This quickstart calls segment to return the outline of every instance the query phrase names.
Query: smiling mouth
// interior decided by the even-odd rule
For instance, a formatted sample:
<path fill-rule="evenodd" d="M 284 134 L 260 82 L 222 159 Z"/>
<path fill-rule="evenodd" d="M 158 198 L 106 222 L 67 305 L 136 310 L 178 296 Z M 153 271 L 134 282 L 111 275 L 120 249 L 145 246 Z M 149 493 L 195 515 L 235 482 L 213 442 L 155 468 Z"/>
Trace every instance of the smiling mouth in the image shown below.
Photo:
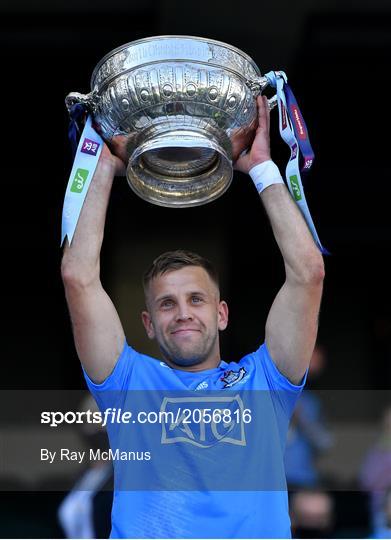
<path fill-rule="evenodd" d="M 200 332 L 200 330 L 196 329 L 179 329 L 170 333 L 173 334 L 186 333 L 191 332 Z"/>

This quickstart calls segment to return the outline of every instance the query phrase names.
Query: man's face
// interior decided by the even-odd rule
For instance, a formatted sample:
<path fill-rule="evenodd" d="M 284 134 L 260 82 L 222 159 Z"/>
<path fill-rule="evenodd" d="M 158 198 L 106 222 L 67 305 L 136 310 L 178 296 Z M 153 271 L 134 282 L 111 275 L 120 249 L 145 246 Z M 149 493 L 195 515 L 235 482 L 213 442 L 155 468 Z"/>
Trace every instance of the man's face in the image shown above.
<path fill-rule="evenodd" d="M 181 269 L 168 272 L 153 279 L 148 288 L 146 295 L 146 299 L 148 310 L 142 313 L 143 323 L 150 339 L 156 339 L 164 356 L 167 361 L 183 367 L 188 366 L 202 365 L 202 369 L 209 369 L 217 366 L 220 360 L 218 331 L 226 328 L 228 320 L 228 309 L 226 303 L 219 300 L 219 292 L 217 287 L 203 268 L 196 266 L 187 266 Z"/>

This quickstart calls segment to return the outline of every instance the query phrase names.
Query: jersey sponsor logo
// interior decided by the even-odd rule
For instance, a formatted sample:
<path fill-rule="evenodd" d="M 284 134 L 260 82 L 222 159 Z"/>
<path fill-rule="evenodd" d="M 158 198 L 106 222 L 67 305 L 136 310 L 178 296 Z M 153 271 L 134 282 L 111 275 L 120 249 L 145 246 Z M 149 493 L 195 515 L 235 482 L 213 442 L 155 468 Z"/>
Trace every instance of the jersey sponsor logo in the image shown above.
<path fill-rule="evenodd" d="M 186 443 L 202 448 L 209 448 L 219 443 L 246 446 L 244 407 L 243 401 L 239 395 L 233 396 L 221 396 L 205 397 L 201 396 L 183 397 L 164 397 L 159 411 L 164 411 L 170 421 L 162 424 L 161 444 Z"/>
<path fill-rule="evenodd" d="M 247 373 L 244 367 L 240 367 L 239 371 L 228 370 L 224 372 L 224 375 L 220 380 L 225 383 L 223 388 L 229 388 L 241 381 Z"/>

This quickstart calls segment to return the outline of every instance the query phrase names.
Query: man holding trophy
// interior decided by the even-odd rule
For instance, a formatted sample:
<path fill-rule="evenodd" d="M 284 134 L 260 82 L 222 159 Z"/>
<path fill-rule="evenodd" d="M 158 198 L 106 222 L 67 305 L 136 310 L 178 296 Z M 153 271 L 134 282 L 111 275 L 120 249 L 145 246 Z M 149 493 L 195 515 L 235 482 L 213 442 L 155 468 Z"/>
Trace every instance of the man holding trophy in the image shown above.
<path fill-rule="evenodd" d="M 107 207 L 114 177 L 125 173 L 124 156 L 119 146 L 102 144 L 101 152 L 72 237 L 68 234 L 62 264 L 62 273 L 77 351 L 82 364 L 88 386 L 101 410 L 124 405 L 132 391 L 154 391 L 187 392 L 193 405 L 209 399 L 223 399 L 238 421 L 242 390 L 261 391 L 268 413 L 254 420 L 252 426 L 241 424 L 237 440 L 231 415 L 221 424 L 197 439 L 191 426 L 172 424 L 170 430 L 182 429 L 179 437 L 169 440 L 166 432 L 159 432 L 150 453 L 150 467 L 159 468 L 163 454 L 167 477 L 157 488 L 153 481 L 135 484 L 136 469 L 133 463 L 114 463 L 115 483 L 111 538 L 236 538 L 291 537 L 287 497 L 282 461 L 287 427 L 296 401 L 304 385 L 306 373 L 316 340 L 324 274 L 322 257 L 294 196 L 290 194 L 275 164 L 271 161 L 269 137 L 270 114 L 268 100 L 261 95 L 254 102 L 257 114 L 253 125 L 257 126 L 250 148 L 235 154 L 235 138 L 231 138 L 231 159 L 236 169 L 250 175 L 260 196 L 284 261 L 285 280 L 270 309 L 265 328 L 265 343 L 255 352 L 244 357 L 239 363 L 223 361 L 220 356 L 219 333 L 228 326 L 228 305 L 220 297 L 217 275 L 211 263 L 199 255 L 181 250 L 166 253 L 157 258 L 144 275 L 145 304 L 142 319 L 148 338 L 157 340 L 163 361 L 140 354 L 127 344 L 124 331 L 115 308 L 100 282 L 100 256 Z M 133 164 L 128 164 L 128 175 L 138 182 L 134 190 L 146 198 L 146 171 L 157 171 L 157 177 L 168 163 L 172 163 L 172 153 L 158 153 L 150 140 L 144 143 L 150 153 L 142 162 L 136 144 Z M 175 143 L 176 152 L 183 150 L 184 159 L 177 158 L 173 176 L 180 175 L 184 167 L 195 168 L 202 158 L 212 163 L 218 147 L 202 140 L 197 147 L 188 133 L 183 136 L 184 144 Z M 108 428 L 111 446 L 117 448 L 131 427 L 123 424 Z M 216 194 L 225 189 L 222 185 L 226 164 L 219 166 L 214 163 Z M 234 479 L 217 485 L 216 479 L 228 474 Z M 164 80 L 161 85 L 169 100 L 170 84 Z M 187 81 L 187 97 L 192 100 L 193 83 Z M 264 479 L 274 471 L 279 482 Z M 175 206 L 172 197 L 175 190 L 168 190 L 171 198 L 167 206 Z M 134 446 L 137 436 L 134 431 L 129 435 Z M 256 453 L 258 458 L 255 467 L 250 463 Z M 208 99 L 214 101 L 213 84 Z M 203 195 L 197 187 L 198 204 Z M 142 477 L 149 474 L 144 467 Z M 167 137 L 162 131 L 157 137 Z M 198 154 L 191 153 L 196 146 Z M 259 474 L 264 477 L 253 480 Z"/>

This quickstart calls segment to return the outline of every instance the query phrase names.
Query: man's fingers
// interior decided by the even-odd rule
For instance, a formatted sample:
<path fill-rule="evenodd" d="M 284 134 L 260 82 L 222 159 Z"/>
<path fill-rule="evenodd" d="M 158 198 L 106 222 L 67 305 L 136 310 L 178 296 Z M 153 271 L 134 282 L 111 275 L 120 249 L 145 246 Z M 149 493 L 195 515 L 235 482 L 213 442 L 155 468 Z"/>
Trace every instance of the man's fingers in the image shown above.
<path fill-rule="evenodd" d="M 126 165 L 118 158 L 117 157 L 116 166 L 116 176 L 126 176 Z"/>
<path fill-rule="evenodd" d="M 259 116 L 262 116 L 262 126 L 269 131 L 270 129 L 270 111 L 268 102 L 268 98 L 265 96 L 260 96 L 260 100 L 262 103 L 262 108 L 257 110 L 259 111 L 258 112 Z"/>
<path fill-rule="evenodd" d="M 258 96 L 257 100 L 258 112 L 258 128 L 265 130 L 269 130 L 269 115 L 267 98 L 264 96 Z"/>
<path fill-rule="evenodd" d="M 270 112 L 268 100 L 266 96 L 263 96 L 265 106 L 265 110 L 267 127 L 268 131 L 270 131 Z"/>

